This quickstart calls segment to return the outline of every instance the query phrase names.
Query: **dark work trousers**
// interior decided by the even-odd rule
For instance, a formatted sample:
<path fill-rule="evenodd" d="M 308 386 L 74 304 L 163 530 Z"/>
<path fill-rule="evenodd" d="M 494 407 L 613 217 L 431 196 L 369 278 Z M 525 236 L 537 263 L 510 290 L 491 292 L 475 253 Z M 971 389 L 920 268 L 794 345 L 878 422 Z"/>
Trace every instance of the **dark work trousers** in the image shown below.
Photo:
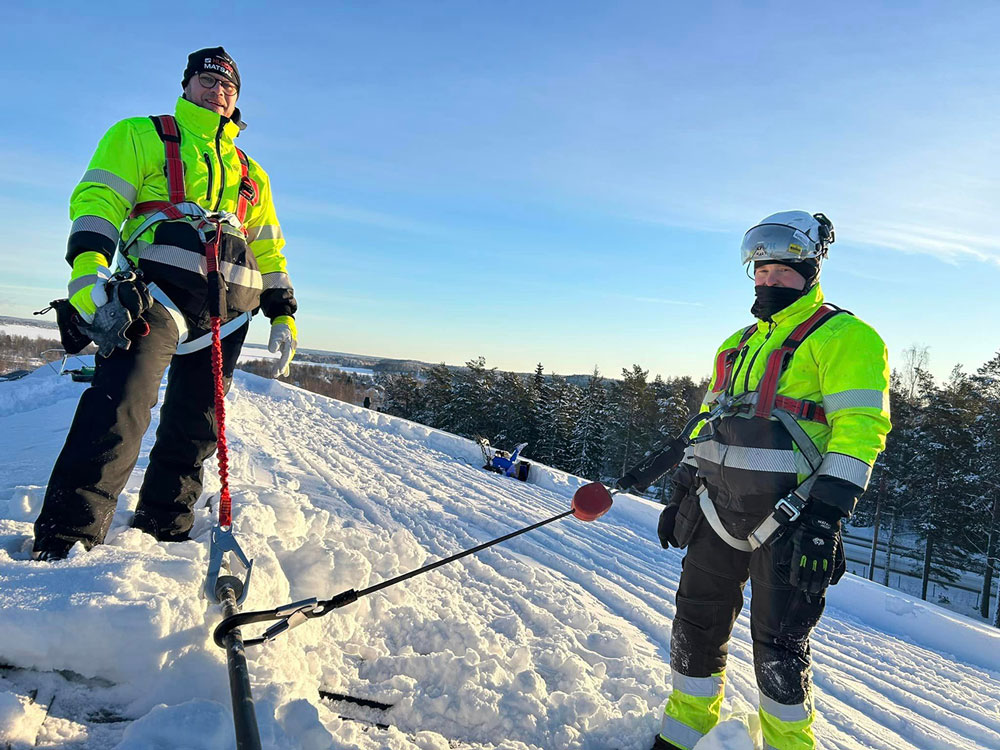
<path fill-rule="evenodd" d="M 825 596 L 808 595 L 788 584 L 791 544 L 782 539 L 749 553 L 736 550 L 725 543 L 703 517 L 688 547 L 676 599 L 676 609 L 671 638 L 671 667 L 689 677 L 707 677 L 724 671 L 731 632 L 743 605 L 743 588 L 749 577 L 752 583 L 751 612 L 751 632 L 758 688 L 764 695 L 781 704 L 790 705 L 803 703 L 810 690 L 810 661 L 809 636 L 825 609 Z"/>
<path fill-rule="evenodd" d="M 187 355 L 175 355 L 178 329 L 166 309 L 158 303 L 142 316 L 151 329 L 145 337 L 135 338 L 129 350 L 116 349 L 109 358 L 97 357 L 93 383 L 82 395 L 65 443 L 53 469 L 35 529 L 34 550 L 64 554 L 78 540 L 88 548 L 103 542 L 111 523 L 119 495 L 134 468 L 165 369 L 170 365 L 164 402 L 160 411 L 160 424 L 140 494 L 135 525 L 163 540 L 184 539 L 192 526 L 192 507 L 201 493 L 202 463 L 215 452 L 217 439 L 210 346 Z M 227 390 L 248 326 L 244 326 L 222 340 L 225 385 Z"/>

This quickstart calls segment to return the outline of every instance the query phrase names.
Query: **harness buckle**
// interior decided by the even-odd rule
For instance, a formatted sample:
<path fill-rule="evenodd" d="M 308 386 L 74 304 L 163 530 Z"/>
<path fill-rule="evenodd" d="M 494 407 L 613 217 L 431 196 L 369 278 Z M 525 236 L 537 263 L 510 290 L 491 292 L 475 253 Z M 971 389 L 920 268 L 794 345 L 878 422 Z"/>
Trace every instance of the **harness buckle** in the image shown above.
<path fill-rule="evenodd" d="M 812 420 L 815 414 L 816 403 L 808 400 L 802 400 L 800 403 L 799 414 L 799 418 L 806 420 Z"/>
<path fill-rule="evenodd" d="M 793 502 L 794 493 L 781 499 L 774 505 L 775 516 L 780 512 L 786 513 L 788 517 L 782 523 L 786 525 L 792 523 L 798 519 L 801 514 L 802 504 L 797 502 L 797 498 Z M 778 520 L 781 521 L 780 517 Z"/>
<path fill-rule="evenodd" d="M 256 185 L 248 179 L 244 178 L 241 182 L 239 189 L 239 195 L 252 204 L 256 204 L 258 197 Z"/>

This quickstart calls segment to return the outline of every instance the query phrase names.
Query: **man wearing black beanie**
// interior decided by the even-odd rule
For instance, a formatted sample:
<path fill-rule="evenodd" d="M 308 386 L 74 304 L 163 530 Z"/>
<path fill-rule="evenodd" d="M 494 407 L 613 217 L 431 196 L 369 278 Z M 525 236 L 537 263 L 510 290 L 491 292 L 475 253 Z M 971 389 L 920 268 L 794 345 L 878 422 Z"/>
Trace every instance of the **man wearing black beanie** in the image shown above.
<path fill-rule="evenodd" d="M 225 290 L 221 332 L 224 375 L 227 389 L 252 316 L 258 309 L 271 320 L 270 350 L 279 354 L 274 375 L 286 373 L 296 346 L 295 298 L 282 249 L 285 243 L 275 212 L 268 174 L 234 143 L 245 126 L 236 105 L 242 83 L 236 62 L 221 46 L 193 51 L 182 76 L 183 93 L 172 115 L 130 118 L 113 125 L 103 138 L 70 201 L 72 224 L 66 257 L 73 270 L 60 324 L 78 352 L 88 331 L 99 337 L 110 316 L 99 307 L 126 308 L 132 324 L 107 356 L 97 356 L 94 384 L 82 394 L 69 434 L 54 467 L 35 529 L 34 554 L 37 559 L 62 559 L 77 542 L 87 549 L 103 542 L 113 519 L 118 498 L 136 462 L 167 365 L 169 373 L 155 444 L 151 449 L 132 525 L 164 542 L 188 539 L 194 520 L 193 507 L 202 493 L 202 464 L 215 452 L 217 439 L 209 327 L 206 246 L 218 232 L 218 266 Z"/>
<path fill-rule="evenodd" d="M 189 81 L 193 76 L 204 72 L 213 73 L 227 80 L 234 85 L 238 95 L 240 87 L 240 75 L 235 62 L 222 46 L 202 49 L 190 54 L 187 63 L 182 80 L 182 87 L 186 87 Z"/>

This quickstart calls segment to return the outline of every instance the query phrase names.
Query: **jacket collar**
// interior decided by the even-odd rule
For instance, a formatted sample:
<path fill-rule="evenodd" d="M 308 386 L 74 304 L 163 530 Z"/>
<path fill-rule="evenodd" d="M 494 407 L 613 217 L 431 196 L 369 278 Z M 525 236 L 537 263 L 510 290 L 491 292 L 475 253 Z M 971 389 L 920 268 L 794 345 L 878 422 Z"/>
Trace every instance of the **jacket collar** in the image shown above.
<path fill-rule="evenodd" d="M 820 285 L 817 283 L 801 297 L 786 308 L 776 312 L 772 316 L 773 325 L 778 326 L 792 320 L 805 319 L 821 305 L 825 299 Z M 758 327 L 769 325 L 764 321 L 758 321 Z"/>
<path fill-rule="evenodd" d="M 239 134 L 242 128 L 238 108 L 233 114 L 233 118 L 224 118 L 218 114 L 195 104 L 179 96 L 175 110 L 175 116 L 180 127 L 206 140 L 214 140 L 222 123 L 222 137 L 229 141 L 234 140 Z"/>

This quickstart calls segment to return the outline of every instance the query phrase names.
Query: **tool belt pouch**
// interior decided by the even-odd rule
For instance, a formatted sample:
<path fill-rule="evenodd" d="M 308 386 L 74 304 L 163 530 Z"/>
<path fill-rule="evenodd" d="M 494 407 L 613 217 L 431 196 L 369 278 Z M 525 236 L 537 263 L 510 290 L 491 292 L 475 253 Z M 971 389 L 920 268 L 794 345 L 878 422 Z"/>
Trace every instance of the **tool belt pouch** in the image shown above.
<path fill-rule="evenodd" d="M 209 297 L 209 283 L 205 247 L 194 225 L 188 220 L 163 221 L 156 226 L 153 244 L 141 253 L 138 265 L 147 283 L 155 283 L 188 320 L 190 326 L 195 329 L 209 329 L 211 324 Z M 218 254 L 221 288 L 220 293 L 223 303 L 220 316 L 223 323 L 258 307 L 262 288 L 262 280 L 255 256 L 238 230 L 225 225 L 218 246 Z M 205 233 L 207 242 L 214 241 L 215 229 L 211 226 Z"/>
<path fill-rule="evenodd" d="M 698 495 L 692 487 L 684 496 L 679 505 L 674 527 L 673 538 L 677 547 L 683 549 L 688 545 L 704 517 L 700 507 Z"/>
<path fill-rule="evenodd" d="M 66 299 L 58 299 L 49 303 L 56 312 L 57 321 L 62 347 L 67 354 L 77 354 L 91 343 L 91 339 L 79 329 L 78 324 L 84 321 L 74 306 Z"/>

